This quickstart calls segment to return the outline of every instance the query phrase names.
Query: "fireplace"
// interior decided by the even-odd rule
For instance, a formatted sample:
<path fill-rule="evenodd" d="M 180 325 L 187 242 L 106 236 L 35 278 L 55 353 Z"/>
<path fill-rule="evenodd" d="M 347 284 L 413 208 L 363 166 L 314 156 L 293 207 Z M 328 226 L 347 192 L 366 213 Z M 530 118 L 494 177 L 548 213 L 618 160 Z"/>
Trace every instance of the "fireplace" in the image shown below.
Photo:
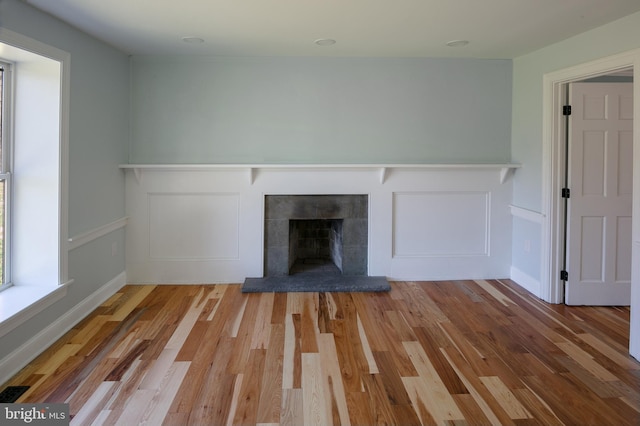
<path fill-rule="evenodd" d="M 368 266 L 368 195 L 266 195 L 265 200 L 265 221 L 264 244 L 265 250 L 264 273 L 265 277 L 285 276 L 312 270 L 351 276 L 367 276 Z"/>
<path fill-rule="evenodd" d="M 342 273 L 343 245 L 343 219 L 289 219 L 289 274 L 317 272 L 332 273 Z"/>

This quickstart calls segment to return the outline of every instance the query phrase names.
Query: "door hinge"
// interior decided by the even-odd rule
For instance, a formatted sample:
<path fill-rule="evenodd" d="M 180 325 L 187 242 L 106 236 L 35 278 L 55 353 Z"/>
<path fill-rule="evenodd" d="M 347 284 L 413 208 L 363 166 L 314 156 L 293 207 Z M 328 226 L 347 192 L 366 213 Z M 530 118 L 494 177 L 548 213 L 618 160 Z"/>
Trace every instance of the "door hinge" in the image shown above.
<path fill-rule="evenodd" d="M 564 116 L 570 116 L 571 114 L 571 105 L 564 105 L 562 111 Z"/>
<path fill-rule="evenodd" d="M 568 281 L 568 272 L 564 270 L 563 270 L 561 271 L 560 272 L 560 279 L 563 281 Z"/>
<path fill-rule="evenodd" d="M 570 189 L 568 188 L 562 188 L 561 197 L 564 198 L 569 199 L 570 197 Z"/>

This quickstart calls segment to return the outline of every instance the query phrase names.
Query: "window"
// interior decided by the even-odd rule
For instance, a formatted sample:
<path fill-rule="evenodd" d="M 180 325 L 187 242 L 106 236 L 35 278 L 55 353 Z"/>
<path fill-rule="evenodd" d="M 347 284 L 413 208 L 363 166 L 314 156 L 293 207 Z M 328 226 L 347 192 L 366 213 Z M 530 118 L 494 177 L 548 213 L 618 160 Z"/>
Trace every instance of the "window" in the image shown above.
<path fill-rule="evenodd" d="M 0 61 L 0 292 L 10 286 L 10 263 L 9 259 L 10 249 L 8 234 L 10 229 L 9 220 L 11 209 L 9 204 L 11 191 L 10 161 L 11 145 L 11 111 L 12 107 L 11 96 L 12 79 L 11 78 L 11 63 Z"/>
<path fill-rule="evenodd" d="M 69 284 L 67 238 L 68 177 L 67 173 L 70 85 L 70 54 L 0 26 L 0 61 L 2 65 L 2 138 L 0 146 L 0 210 L 3 214 L 0 222 L 2 255 L 2 276 L 4 284 L 0 290 L 0 336 L 6 334 L 65 296 Z M 8 218 L 11 226 L 4 226 Z"/>

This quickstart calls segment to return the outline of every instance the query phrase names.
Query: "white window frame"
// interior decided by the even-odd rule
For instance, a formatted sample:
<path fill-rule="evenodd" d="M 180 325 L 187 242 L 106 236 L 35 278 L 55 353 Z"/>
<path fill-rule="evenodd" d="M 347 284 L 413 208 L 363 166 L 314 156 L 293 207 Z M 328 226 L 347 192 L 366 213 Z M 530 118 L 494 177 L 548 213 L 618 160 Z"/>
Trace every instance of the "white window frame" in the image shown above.
<path fill-rule="evenodd" d="M 2 133 L 1 137 L 2 145 L 2 155 L 0 167 L 0 180 L 4 180 L 5 184 L 4 193 L 4 222 L 2 225 L 4 228 L 3 257 L 0 261 L 3 262 L 2 268 L 3 272 L 0 284 L 0 292 L 12 286 L 11 275 L 11 196 L 12 192 L 11 171 L 11 156 L 13 141 L 12 130 L 13 124 L 12 120 L 13 104 L 13 64 L 9 61 L 0 58 L 0 65 L 3 69 L 2 103 L 1 122 Z"/>
<path fill-rule="evenodd" d="M 49 92 L 55 94 L 55 101 L 48 99 L 47 108 L 44 112 L 48 118 L 54 117 L 46 134 L 46 149 L 51 148 L 51 141 L 58 141 L 57 146 L 53 146 L 58 160 L 50 162 L 48 181 L 55 181 L 56 194 L 52 193 L 46 208 L 55 214 L 55 222 L 51 231 L 55 241 L 48 246 L 47 252 L 40 253 L 40 258 L 49 262 L 44 275 L 32 275 L 29 268 L 20 267 L 20 262 L 24 263 L 26 255 L 33 247 L 37 248 L 42 239 L 38 240 L 37 235 L 24 226 L 25 220 L 24 215 L 30 215 L 33 207 L 25 207 L 24 203 L 16 205 L 24 197 L 19 185 L 28 186 L 28 182 L 21 179 L 20 174 L 25 172 L 19 165 L 18 152 L 14 149 L 11 156 L 14 168 L 11 175 L 13 189 L 12 258 L 12 286 L 0 292 L 0 337 L 8 333 L 65 296 L 69 285 L 74 281 L 68 278 L 68 154 L 70 87 L 70 53 L 58 49 L 0 26 L 0 57 L 13 62 L 14 97 L 13 102 L 14 108 L 12 134 L 15 147 L 22 147 L 24 142 L 37 144 L 42 142 L 40 135 L 32 134 L 33 126 L 21 111 L 30 111 L 30 106 L 40 107 L 32 99 L 26 109 L 23 103 L 25 89 L 37 94 L 39 88 L 24 86 L 23 69 L 32 71 L 33 59 L 38 64 L 49 64 L 49 70 L 54 69 L 53 73 L 49 72 L 47 79 Z M 19 218 L 28 236 L 16 225 Z M 33 202 L 37 195 L 33 192 L 27 196 Z"/>

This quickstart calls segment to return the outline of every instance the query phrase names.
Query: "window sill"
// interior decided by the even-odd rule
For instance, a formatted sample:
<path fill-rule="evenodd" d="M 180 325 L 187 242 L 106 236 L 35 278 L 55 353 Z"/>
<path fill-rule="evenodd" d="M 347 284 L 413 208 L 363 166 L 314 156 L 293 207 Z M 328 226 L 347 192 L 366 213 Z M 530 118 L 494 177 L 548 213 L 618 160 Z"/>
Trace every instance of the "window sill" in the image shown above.
<path fill-rule="evenodd" d="M 59 286 L 51 287 L 26 286 L 15 285 L 1 292 L 0 293 L 0 337 L 5 335 L 14 329 L 27 321 L 66 295 L 69 282 Z"/>

